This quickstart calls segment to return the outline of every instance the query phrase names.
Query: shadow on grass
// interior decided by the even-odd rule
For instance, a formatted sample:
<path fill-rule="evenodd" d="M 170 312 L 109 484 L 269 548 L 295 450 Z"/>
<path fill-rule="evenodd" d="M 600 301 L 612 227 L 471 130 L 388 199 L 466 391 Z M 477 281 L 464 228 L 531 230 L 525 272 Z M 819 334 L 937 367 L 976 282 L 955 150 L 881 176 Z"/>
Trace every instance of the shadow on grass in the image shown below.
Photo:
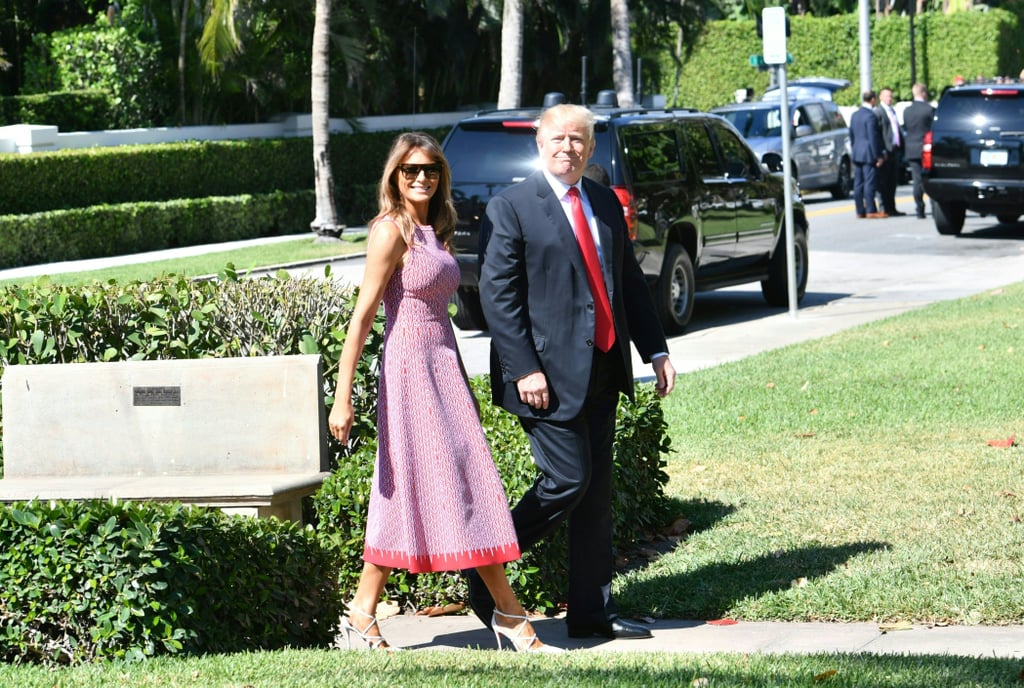
<path fill-rule="evenodd" d="M 803 578 L 810 580 L 828 575 L 854 557 L 888 548 L 887 543 L 870 541 L 837 546 L 811 546 L 795 550 L 782 551 L 738 562 L 723 562 L 701 567 L 693 571 L 650 576 L 645 579 L 625 584 L 617 595 L 621 606 L 635 611 L 654 610 L 663 618 L 715 619 L 727 616 L 738 601 L 788 589 L 794 579 Z"/>

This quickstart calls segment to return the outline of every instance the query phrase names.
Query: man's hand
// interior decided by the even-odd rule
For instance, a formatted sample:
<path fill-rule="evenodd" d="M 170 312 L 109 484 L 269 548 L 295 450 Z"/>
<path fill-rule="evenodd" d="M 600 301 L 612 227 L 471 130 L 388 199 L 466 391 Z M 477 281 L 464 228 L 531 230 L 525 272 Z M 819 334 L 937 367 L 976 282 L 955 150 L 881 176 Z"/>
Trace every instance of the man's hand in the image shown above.
<path fill-rule="evenodd" d="M 548 387 L 546 377 L 541 371 L 535 371 L 521 378 L 516 381 L 517 388 L 519 395 L 521 401 L 533 408 L 540 409 L 547 409 L 549 404 L 549 398 Z"/>
<path fill-rule="evenodd" d="M 670 361 L 668 356 L 662 356 L 653 360 L 652 365 L 656 379 L 656 383 L 655 388 L 659 396 L 663 398 L 667 396 L 674 388 L 676 372 Z"/>

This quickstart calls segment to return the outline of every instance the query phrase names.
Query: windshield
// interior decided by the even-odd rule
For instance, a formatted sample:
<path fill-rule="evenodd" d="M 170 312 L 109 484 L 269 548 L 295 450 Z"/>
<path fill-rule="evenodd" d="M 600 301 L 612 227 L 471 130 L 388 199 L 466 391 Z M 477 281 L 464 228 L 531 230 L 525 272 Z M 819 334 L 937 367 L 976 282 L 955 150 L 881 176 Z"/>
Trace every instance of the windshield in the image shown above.
<path fill-rule="evenodd" d="M 963 92 L 949 91 L 941 103 L 936 116 L 936 121 L 956 123 L 957 127 L 968 121 L 974 128 L 985 131 L 1019 135 L 1024 131 L 1024 92 L 1011 89 L 999 90 L 996 86 L 992 95 L 979 96 L 977 92 Z"/>
<path fill-rule="evenodd" d="M 454 183 L 512 183 L 522 180 L 538 168 L 539 162 L 534 130 L 530 128 L 503 128 L 499 125 L 486 128 L 460 126 L 447 141 L 444 152 L 451 168 Z"/>
<path fill-rule="evenodd" d="M 781 137 L 781 114 L 779 109 L 752 109 L 750 110 L 735 110 L 718 112 L 727 120 L 736 127 L 744 138 L 761 137 Z"/>

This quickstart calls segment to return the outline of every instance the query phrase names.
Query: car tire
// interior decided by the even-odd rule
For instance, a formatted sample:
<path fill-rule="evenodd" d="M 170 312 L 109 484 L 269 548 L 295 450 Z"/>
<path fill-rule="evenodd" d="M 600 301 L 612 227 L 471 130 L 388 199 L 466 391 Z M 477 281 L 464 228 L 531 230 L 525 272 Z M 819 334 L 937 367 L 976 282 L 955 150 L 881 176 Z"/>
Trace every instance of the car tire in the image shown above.
<path fill-rule="evenodd" d="M 966 212 L 966 206 L 961 203 L 932 201 L 932 207 L 934 222 L 938 233 L 942 235 L 960 235 L 964 224 Z"/>
<path fill-rule="evenodd" d="M 479 291 L 474 289 L 459 287 L 450 301 L 456 306 L 456 311 L 452 316 L 452 320 L 455 326 L 464 331 L 470 331 L 474 330 L 487 331 L 488 327 L 481 307 Z"/>
<path fill-rule="evenodd" d="M 1012 224 L 1016 223 L 1020 215 L 1012 213 L 1004 213 L 996 215 L 997 219 L 1000 223 L 1007 224 Z"/>
<path fill-rule="evenodd" d="M 789 305 L 788 280 L 784 229 L 779 238 L 779 242 L 771 259 L 768 278 L 761 282 L 762 293 L 766 301 L 773 306 L 784 307 Z M 794 254 L 796 269 L 797 302 L 801 302 L 805 294 L 808 276 L 809 257 L 806 233 L 799 230 L 794 236 Z"/>
<path fill-rule="evenodd" d="M 691 258 L 685 249 L 680 244 L 669 244 L 666 249 L 665 258 L 660 276 L 656 285 L 655 301 L 664 332 L 669 335 L 678 335 L 684 331 L 692 316 L 695 292 L 694 270 Z"/>
<path fill-rule="evenodd" d="M 833 200 L 840 200 L 846 199 L 850 194 L 852 190 L 853 181 L 851 164 L 848 158 L 843 158 L 840 163 L 837 184 L 830 189 Z"/>

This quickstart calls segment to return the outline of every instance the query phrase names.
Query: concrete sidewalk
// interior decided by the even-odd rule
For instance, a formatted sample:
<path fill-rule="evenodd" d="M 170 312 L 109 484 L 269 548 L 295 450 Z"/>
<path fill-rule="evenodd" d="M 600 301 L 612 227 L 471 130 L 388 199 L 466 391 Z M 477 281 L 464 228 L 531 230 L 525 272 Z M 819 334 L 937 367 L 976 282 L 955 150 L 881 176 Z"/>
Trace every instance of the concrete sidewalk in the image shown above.
<path fill-rule="evenodd" d="M 654 638 L 642 640 L 572 639 L 567 636 L 565 622 L 560 619 L 542 619 L 533 623 L 538 635 L 545 643 L 566 649 L 611 652 L 670 652 L 693 653 L 731 652 L 748 653 L 826 653 L 898 655 L 944 655 L 1024 659 L 1024 626 L 935 626 L 917 625 L 905 630 L 887 630 L 885 625 L 866 623 L 806 623 L 661 620 L 650 625 Z M 408 614 L 401 614 L 380 621 L 382 633 L 392 645 L 410 649 L 446 650 L 464 648 L 496 649 L 495 637 L 472 614 L 431 617 Z M 353 637 L 353 648 L 360 647 L 358 639 Z"/>

